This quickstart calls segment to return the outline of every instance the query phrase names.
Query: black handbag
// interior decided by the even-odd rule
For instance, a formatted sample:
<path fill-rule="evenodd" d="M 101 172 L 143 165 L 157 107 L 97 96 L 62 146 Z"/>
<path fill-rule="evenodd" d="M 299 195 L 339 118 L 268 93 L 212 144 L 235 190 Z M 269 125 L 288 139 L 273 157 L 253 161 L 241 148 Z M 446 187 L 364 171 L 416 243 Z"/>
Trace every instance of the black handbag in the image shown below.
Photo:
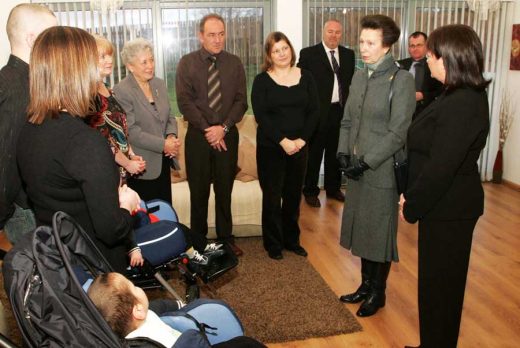
<path fill-rule="evenodd" d="M 407 158 L 398 156 L 398 154 L 394 154 L 393 159 L 393 164 L 396 183 L 397 191 L 399 195 L 404 193 L 406 191 L 408 178 L 408 162 Z M 399 151 L 405 154 L 405 150 L 404 148 Z"/>
<path fill-rule="evenodd" d="M 393 164 L 396 183 L 397 191 L 399 195 L 404 193 L 406 191 L 408 178 L 408 164 L 407 157 L 406 146 L 405 146 L 393 155 Z M 398 69 L 394 74 L 391 81 L 389 98 L 390 108 L 391 109 L 392 98 L 393 92 L 393 83 L 397 73 L 402 69 Z"/>

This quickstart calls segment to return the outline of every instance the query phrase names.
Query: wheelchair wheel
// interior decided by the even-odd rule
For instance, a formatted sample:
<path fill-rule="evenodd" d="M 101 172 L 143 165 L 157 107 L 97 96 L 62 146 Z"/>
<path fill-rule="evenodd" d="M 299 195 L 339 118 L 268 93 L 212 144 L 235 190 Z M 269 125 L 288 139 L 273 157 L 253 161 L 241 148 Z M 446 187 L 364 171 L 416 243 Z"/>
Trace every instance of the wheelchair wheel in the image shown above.
<path fill-rule="evenodd" d="M 189 303 L 196 299 L 198 299 L 200 296 L 200 290 L 198 285 L 196 284 L 190 284 L 192 285 L 188 285 L 186 289 L 186 303 Z"/>

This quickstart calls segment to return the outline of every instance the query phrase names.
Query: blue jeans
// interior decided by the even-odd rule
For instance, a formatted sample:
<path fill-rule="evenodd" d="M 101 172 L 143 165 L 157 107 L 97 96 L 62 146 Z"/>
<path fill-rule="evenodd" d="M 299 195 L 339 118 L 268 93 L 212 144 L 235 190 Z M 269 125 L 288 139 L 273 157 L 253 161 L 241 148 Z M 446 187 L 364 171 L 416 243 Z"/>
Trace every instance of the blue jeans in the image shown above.
<path fill-rule="evenodd" d="M 34 214 L 31 209 L 24 209 L 19 206 L 15 204 L 15 210 L 12 216 L 6 223 L 4 227 L 4 230 L 9 241 L 14 245 L 18 241 L 19 241 L 24 234 L 33 231 L 36 227 L 36 223 Z"/>

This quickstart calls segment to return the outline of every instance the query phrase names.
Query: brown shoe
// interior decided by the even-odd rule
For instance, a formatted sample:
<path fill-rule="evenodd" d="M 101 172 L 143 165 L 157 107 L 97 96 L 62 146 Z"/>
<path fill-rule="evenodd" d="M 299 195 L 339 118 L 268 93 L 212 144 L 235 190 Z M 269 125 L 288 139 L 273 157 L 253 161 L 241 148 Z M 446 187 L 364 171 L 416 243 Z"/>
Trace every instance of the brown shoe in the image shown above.
<path fill-rule="evenodd" d="M 305 200 L 306 202 L 309 206 L 318 208 L 321 207 L 321 203 L 317 196 L 305 196 Z"/>
<path fill-rule="evenodd" d="M 228 243 L 231 249 L 236 256 L 242 256 L 243 254 L 243 250 L 238 247 L 234 242 L 230 242 Z"/>
<path fill-rule="evenodd" d="M 325 195 L 329 198 L 331 198 L 341 202 L 344 202 L 345 200 L 345 196 L 341 190 L 336 190 L 338 191 L 332 193 L 328 193 Z"/>

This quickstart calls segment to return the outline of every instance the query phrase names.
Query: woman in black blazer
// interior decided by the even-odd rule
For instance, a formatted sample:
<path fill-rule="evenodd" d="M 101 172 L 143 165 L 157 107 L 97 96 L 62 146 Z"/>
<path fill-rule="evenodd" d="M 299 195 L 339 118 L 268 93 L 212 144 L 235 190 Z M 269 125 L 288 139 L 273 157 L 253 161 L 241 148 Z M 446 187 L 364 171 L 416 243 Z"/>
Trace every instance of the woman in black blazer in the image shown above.
<path fill-rule="evenodd" d="M 427 60 L 432 76 L 444 84 L 444 92 L 413 121 L 408 133 L 409 171 L 408 189 L 401 200 L 403 218 L 412 223 L 419 221 L 418 255 L 419 269 L 418 281 L 421 348 L 449 348 L 457 345 L 473 231 L 479 217 L 483 212 L 484 196 L 477 164 L 481 151 L 485 145 L 489 129 L 489 109 L 485 88 L 490 83 L 483 78 L 483 56 L 481 42 L 473 29 L 464 25 L 450 25 L 436 29 L 430 36 L 427 43 L 428 49 Z"/>

